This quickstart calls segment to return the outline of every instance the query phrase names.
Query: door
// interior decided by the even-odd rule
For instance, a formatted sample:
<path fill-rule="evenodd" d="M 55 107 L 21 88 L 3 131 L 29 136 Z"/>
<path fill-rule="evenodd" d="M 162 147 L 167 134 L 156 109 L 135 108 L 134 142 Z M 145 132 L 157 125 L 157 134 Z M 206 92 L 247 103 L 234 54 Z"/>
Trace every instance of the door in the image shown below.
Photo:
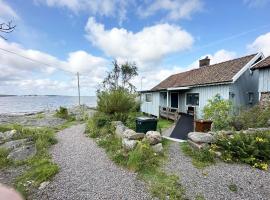
<path fill-rule="evenodd" d="M 171 93 L 171 107 L 174 108 L 178 108 L 178 101 L 179 103 L 178 97 L 178 93 Z"/>

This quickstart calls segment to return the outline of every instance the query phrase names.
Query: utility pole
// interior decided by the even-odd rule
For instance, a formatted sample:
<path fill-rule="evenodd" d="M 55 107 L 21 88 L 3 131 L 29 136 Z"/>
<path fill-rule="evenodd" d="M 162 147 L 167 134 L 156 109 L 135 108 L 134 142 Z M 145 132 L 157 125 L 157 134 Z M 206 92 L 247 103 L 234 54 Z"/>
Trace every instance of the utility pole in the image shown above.
<path fill-rule="evenodd" d="M 81 105 L 80 102 L 80 83 L 79 72 L 77 72 L 77 76 L 78 86 L 78 93 L 79 107 Z"/>

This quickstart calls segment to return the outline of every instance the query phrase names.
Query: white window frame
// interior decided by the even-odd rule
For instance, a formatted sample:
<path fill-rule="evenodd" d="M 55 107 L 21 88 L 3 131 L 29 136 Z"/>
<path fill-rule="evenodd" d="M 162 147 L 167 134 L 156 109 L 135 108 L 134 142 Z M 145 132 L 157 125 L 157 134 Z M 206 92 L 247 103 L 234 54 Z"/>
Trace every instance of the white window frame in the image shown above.
<path fill-rule="evenodd" d="M 189 92 L 191 93 L 186 93 L 186 99 L 185 97 L 186 101 L 186 106 L 200 106 L 200 93 L 196 92 L 198 93 L 194 92 L 195 93 Z M 188 103 L 187 99 L 188 101 L 187 97 L 188 95 L 192 94 L 195 95 L 193 94 L 198 94 L 199 98 L 198 105 L 188 104 Z"/>
<path fill-rule="evenodd" d="M 145 96 L 145 102 L 147 103 L 151 103 L 153 100 L 153 94 L 151 93 L 146 93 Z M 152 100 L 148 100 L 147 95 L 150 95 L 151 99 Z"/>

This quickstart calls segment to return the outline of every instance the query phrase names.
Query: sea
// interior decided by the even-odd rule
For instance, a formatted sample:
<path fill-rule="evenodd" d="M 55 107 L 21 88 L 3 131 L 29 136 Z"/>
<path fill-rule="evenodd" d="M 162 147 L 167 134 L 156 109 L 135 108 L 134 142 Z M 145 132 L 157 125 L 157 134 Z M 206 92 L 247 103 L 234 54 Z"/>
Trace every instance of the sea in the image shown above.
<path fill-rule="evenodd" d="M 48 111 L 55 110 L 61 106 L 68 107 L 66 108 L 72 107 L 78 105 L 78 97 L 74 96 L 0 96 L 0 114 L 18 114 L 18 115 L 22 114 L 37 113 L 35 112 Z M 90 107 L 96 107 L 96 102 L 97 98 L 94 96 L 82 96 L 81 99 L 81 104 L 84 104 Z"/>

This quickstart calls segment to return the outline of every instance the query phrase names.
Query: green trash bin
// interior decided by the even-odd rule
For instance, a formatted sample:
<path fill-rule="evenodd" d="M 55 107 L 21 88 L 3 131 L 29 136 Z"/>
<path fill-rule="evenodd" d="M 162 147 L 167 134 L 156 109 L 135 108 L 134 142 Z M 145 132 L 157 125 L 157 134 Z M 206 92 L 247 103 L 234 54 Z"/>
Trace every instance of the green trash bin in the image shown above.
<path fill-rule="evenodd" d="M 156 131 L 157 127 L 157 120 L 156 118 L 146 117 L 137 117 L 136 120 L 136 132 L 139 133 L 146 133 L 148 131 Z"/>

